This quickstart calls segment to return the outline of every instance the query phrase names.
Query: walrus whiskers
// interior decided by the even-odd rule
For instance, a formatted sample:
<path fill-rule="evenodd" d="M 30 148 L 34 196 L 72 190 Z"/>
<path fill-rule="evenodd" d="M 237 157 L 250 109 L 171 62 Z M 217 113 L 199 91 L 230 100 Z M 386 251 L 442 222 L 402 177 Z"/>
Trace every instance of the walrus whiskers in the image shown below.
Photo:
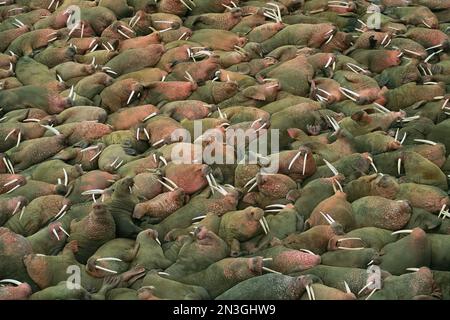
<path fill-rule="evenodd" d="M 268 234 L 268 229 L 267 231 L 266 226 L 262 219 L 261 219 L 259 220 L 258 220 L 263 230 L 266 235 Z"/>
<path fill-rule="evenodd" d="M 106 268 L 96 265 L 95 264 L 95 268 L 103 271 L 115 274 L 116 274 L 119 272 Z"/>
<path fill-rule="evenodd" d="M 24 206 L 21 211 L 20 215 L 19 216 L 19 220 L 21 220 L 25 211 L 25 208 L 27 207 Z"/>
<path fill-rule="evenodd" d="M 101 150 L 97 152 L 94 156 L 89 159 L 89 161 L 93 161 L 95 159 L 101 154 L 103 150 Z"/>
<path fill-rule="evenodd" d="M 113 261 L 122 262 L 124 261 L 118 258 L 112 257 L 106 257 L 104 258 L 99 258 L 95 260 L 98 261 Z"/>

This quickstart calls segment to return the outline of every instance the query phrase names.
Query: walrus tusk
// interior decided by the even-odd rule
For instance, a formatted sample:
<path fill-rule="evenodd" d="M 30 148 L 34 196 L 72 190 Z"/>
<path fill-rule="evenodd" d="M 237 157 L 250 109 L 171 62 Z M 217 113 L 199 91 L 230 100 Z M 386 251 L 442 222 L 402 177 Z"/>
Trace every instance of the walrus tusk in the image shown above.
<path fill-rule="evenodd" d="M 205 215 L 200 215 L 202 216 L 195 217 L 190 220 L 192 221 L 201 220 L 205 218 L 207 216 Z"/>
<path fill-rule="evenodd" d="M 427 58 L 423 61 L 427 63 L 431 58 L 437 54 L 441 53 L 442 51 L 443 53 L 443 49 L 440 50 L 435 52 L 434 52 L 427 57 Z"/>
<path fill-rule="evenodd" d="M 118 258 L 112 257 L 106 257 L 104 258 L 99 258 L 95 260 L 98 261 L 115 261 L 122 262 L 124 261 Z"/>
<path fill-rule="evenodd" d="M 15 214 L 19 208 L 21 204 L 21 201 L 18 201 L 18 202 L 11 215 L 14 216 L 12 215 L 16 215 Z"/>
<path fill-rule="evenodd" d="M 135 92 L 136 91 L 132 90 L 129 96 L 127 101 L 127 105 L 129 105 L 135 93 Z"/>
<path fill-rule="evenodd" d="M 349 237 L 347 238 L 342 238 L 337 240 L 337 244 L 338 243 L 342 241 L 354 240 L 358 240 L 362 241 L 362 239 L 357 237 Z"/>
<path fill-rule="evenodd" d="M 25 211 L 25 207 L 23 207 L 19 216 L 19 219 L 20 221 Z"/>
<path fill-rule="evenodd" d="M 170 179 L 166 177 L 162 177 L 163 179 L 170 183 L 173 187 L 178 188 L 179 188 L 178 186 L 175 182 Z"/>
<path fill-rule="evenodd" d="M 356 251 L 361 250 L 366 248 L 364 247 L 349 247 L 339 246 L 341 247 L 337 247 L 337 249 L 342 250 L 352 251 Z"/>
<path fill-rule="evenodd" d="M 312 286 L 308 284 L 306 287 L 306 289 L 308 294 L 309 300 L 316 300 L 314 291 Z"/>
<path fill-rule="evenodd" d="M 168 166 L 166 165 L 168 164 L 166 160 L 163 156 L 159 156 L 159 158 L 164 164 L 164 165 Z"/>
<path fill-rule="evenodd" d="M 172 191 L 174 191 L 174 188 L 163 182 L 162 180 L 158 179 L 156 180 L 169 190 Z"/>
<path fill-rule="evenodd" d="M 399 158 L 397 163 L 397 167 L 398 175 L 401 175 L 401 164 L 402 160 L 403 159 Z"/>
<path fill-rule="evenodd" d="M 250 188 L 247 192 L 249 193 L 250 192 L 257 186 L 257 182 L 255 182 Z"/>
<path fill-rule="evenodd" d="M 18 286 L 22 284 L 23 283 L 19 281 L 14 279 L 2 279 L 4 280 L 0 280 L 0 283 L 10 283 L 14 284 Z"/>
<path fill-rule="evenodd" d="M 60 238 L 56 230 L 54 229 L 52 229 L 52 232 L 55 236 L 58 241 L 60 241 Z"/>
<path fill-rule="evenodd" d="M 411 229 L 406 229 L 404 230 L 399 230 L 391 233 L 391 235 L 402 234 L 400 233 L 405 233 L 409 234 L 412 233 L 413 230 Z"/>
<path fill-rule="evenodd" d="M 415 55 L 419 57 L 421 57 L 421 54 L 417 52 L 411 50 L 405 49 L 401 49 L 404 51 L 411 54 Z"/>
<path fill-rule="evenodd" d="M 419 271 L 419 268 L 407 268 L 404 270 L 415 272 Z"/>
<path fill-rule="evenodd" d="M 244 188 L 248 187 L 250 185 L 255 181 L 256 181 L 256 177 L 255 177 L 251 179 L 244 185 Z"/>
<path fill-rule="evenodd" d="M 3 185 L 5 187 L 10 185 L 18 181 L 20 179 L 17 178 L 15 179 L 14 179 L 8 182 Z"/>
<path fill-rule="evenodd" d="M 329 44 L 327 43 L 331 42 L 332 38 L 333 40 L 334 34 L 331 34 L 331 35 L 325 43 L 325 44 Z"/>
<path fill-rule="evenodd" d="M 325 159 L 323 159 L 323 160 L 327 166 L 332 172 L 335 176 L 339 175 L 339 173 L 337 169 L 329 162 Z"/>
<path fill-rule="evenodd" d="M 268 232 L 264 223 L 261 218 L 259 221 L 259 222 L 261 226 L 262 227 L 265 234 L 268 234 Z"/>
<path fill-rule="evenodd" d="M 377 167 L 376 167 L 372 157 L 369 156 L 368 158 L 372 167 L 377 174 L 378 172 L 378 171 Z"/>
<path fill-rule="evenodd" d="M 294 163 L 299 157 L 300 156 L 302 151 L 299 151 L 293 158 L 289 164 L 288 169 L 289 170 L 291 170 L 291 168 Z"/>
<path fill-rule="evenodd" d="M 58 218 L 58 216 L 59 216 L 64 212 L 67 207 L 67 204 L 64 204 L 59 211 L 55 216 L 54 218 Z"/>
<path fill-rule="evenodd" d="M 370 286 L 370 285 L 375 284 L 375 281 L 371 281 L 365 285 L 358 293 L 359 296 L 364 290 Z"/>
<path fill-rule="evenodd" d="M 8 194 L 12 192 L 21 187 L 21 185 L 19 184 L 17 185 L 13 188 L 6 192 L 6 194 Z"/>
<path fill-rule="evenodd" d="M 344 284 L 346 292 L 347 293 L 352 293 L 348 284 L 344 279 Z"/>
<path fill-rule="evenodd" d="M 421 139 L 414 139 L 414 141 L 419 142 L 420 142 L 431 145 L 437 145 L 437 143 L 433 141 L 429 140 Z"/>
<path fill-rule="evenodd" d="M 311 254 L 311 255 L 315 255 L 313 252 L 307 249 L 299 249 L 299 251 L 305 252 Z"/>
<path fill-rule="evenodd" d="M 116 31 L 124 37 L 128 39 L 131 39 L 131 37 L 127 35 L 127 34 L 120 30 L 118 30 Z"/>
<path fill-rule="evenodd" d="M 119 272 L 106 268 L 96 265 L 95 264 L 95 268 L 103 271 L 112 273 L 116 274 Z"/>
<path fill-rule="evenodd" d="M 282 273 L 266 267 L 262 267 L 262 270 L 273 273 L 281 275 Z"/>
<path fill-rule="evenodd" d="M 187 33 L 188 32 L 184 32 L 177 40 L 181 40 Z M 191 57 L 195 60 L 193 56 Z"/>
<path fill-rule="evenodd" d="M 378 288 L 374 288 L 376 289 L 373 289 L 369 295 L 367 296 L 365 300 L 368 300 L 375 292 L 376 290 L 377 292 Z"/>
<path fill-rule="evenodd" d="M 5 141 L 18 129 L 14 128 L 16 129 L 12 129 L 7 135 L 4 140 Z"/>
<path fill-rule="evenodd" d="M 439 45 L 432 46 L 425 49 L 426 50 L 428 51 L 429 50 L 437 48 L 442 47 L 442 44 L 437 44 Z"/>
<path fill-rule="evenodd" d="M 158 113 L 156 112 L 154 112 L 144 118 L 142 121 L 143 122 L 144 122 L 153 117 L 157 115 Z"/>
<path fill-rule="evenodd" d="M 81 193 L 81 195 L 83 195 L 102 194 L 106 191 L 103 189 L 89 189 L 91 190 L 87 190 Z"/>
<path fill-rule="evenodd" d="M 164 143 L 164 139 L 161 139 L 157 141 L 151 146 L 154 147 L 155 147 L 155 146 L 160 144 L 163 143 Z"/>
<path fill-rule="evenodd" d="M 10 174 L 15 174 L 15 172 L 12 164 L 9 159 L 8 159 L 4 157 L 3 156 L 2 160 L 4 163 L 7 169 Z"/>
<path fill-rule="evenodd" d="M 382 105 L 378 103 L 374 102 L 373 104 L 377 106 L 379 108 L 387 113 L 391 112 L 392 111 L 388 109 Z"/>
<path fill-rule="evenodd" d="M 101 150 L 97 152 L 89 161 L 93 161 L 95 159 L 101 154 L 103 150 Z"/>
<path fill-rule="evenodd" d="M 324 213 L 321 211 L 320 212 L 321 214 L 327 222 L 331 225 L 334 221 L 330 220 L 330 216 L 329 215 Z"/>
<path fill-rule="evenodd" d="M 269 205 L 264 208 L 279 208 L 283 209 L 287 206 L 283 204 L 271 204 L 273 205 Z"/>
<path fill-rule="evenodd" d="M 65 168 L 63 168 L 64 178 L 64 185 L 67 186 L 68 184 L 68 176 L 67 172 Z"/>
<path fill-rule="evenodd" d="M 268 261 L 273 261 L 273 258 L 263 258 L 262 260 L 263 262 Z"/>
<path fill-rule="evenodd" d="M 170 276 L 170 274 L 166 272 L 158 272 L 158 275 L 163 275 Z"/>
<path fill-rule="evenodd" d="M 184 1 L 185 0 L 179 0 L 182 4 L 184 6 L 189 10 L 192 11 L 192 8 L 189 7 Z"/>
<path fill-rule="evenodd" d="M 67 235 L 67 237 L 70 237 L 69 233 L 61 226 L 59 226 L 59 228 L 63 233 Z"/>

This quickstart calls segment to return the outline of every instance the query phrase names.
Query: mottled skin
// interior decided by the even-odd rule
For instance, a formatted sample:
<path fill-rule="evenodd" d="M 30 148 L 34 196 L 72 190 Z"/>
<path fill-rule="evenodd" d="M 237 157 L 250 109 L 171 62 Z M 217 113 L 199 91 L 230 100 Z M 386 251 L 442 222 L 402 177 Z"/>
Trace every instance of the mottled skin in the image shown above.
<path fill-rule="evenodd" d="M 67 62 L 73 61 L 76 54 L 76 49 L 73 47 L 65 47 L 61 48 L 53 47 L 48 47 L 34 56 L 34 59 L 38 62 L 43 64 L 50 68 L 53 68 L 60 64 Z"/>
<path fill-rule="evenodd" d="M 4 196 L 4 198 L 9 198 L 20 196 L 24 197 L 29 202 L 42 196 L 51 195 L 65 195 L 68 190 L 67 186 L 61 184 L 55 185 L 57 184 L 51 184 L 44 182 L 33 180 L 27 180 L 26 184 Z M 0 198 L 3 198 L 1 195 Z"/>
<path fill-rule="evenodd" d="M 164 169 L 164 173 L 165 177 L 173 181 L 179 188 L 183 189 L 186 194 L 190 195 L 195 193 L 203 189 L 208 183 L 206 177 L 211 171 L 210 167 L 204 164 L 186 164 L 170 162 Z"/>
<path fill-rule="evenodd" d="M 235 45 L 239 47 L 243 47 L 247 41 L 247 39 L 243 37 L 240 37 L 234 33 L 229 31 L 212 29 L 202 29 L 194 32 L 189 41 L 197 42 L 214 50 L 220 50 L 229 51 L 233 50 Z"/>
<path fill-rule="evenodd" d="M 372 248 L 379 251 L 387 244 L 395 242 L 398 236 L 391 235 L 391 231 L 384 229 L 373 227 L 365 227 L 361 228 L 355 229 L 342 236 L 348 238 L 352 237 L 356 238 L 360 238 L 361 240 L 345 240 L 345 246 L 352 247 L 360 247 L 362 242 L 365 248 Z M 337 247 L 337 239 L 343 237 L 336 237 L 331 241 L 333 247 Z"/>
<path fill-rule="evenodd" d="M 200 100 L 210 104 L 217 104 L 230 98 L 234 96 L 238 91 L 238 85 L 236 82 L 232 81 L 227 82 L 207 81 L 204 85 L 200 86 L 192 92 L 188 99 L 191 100 Z"/>
<path fill-rule="evenodd" d="M 71 166 L 60 160 L 56 159 L 46 161 L 33 166 L 24 171 L 23 174 L 34 180 L 46 182 L 51 184 L 53 183 L 57 183 L 59 178 L 64 183 L 64 170 L 66 171 L 68 178 L 68 182 L 70 182 L 81 176 L 84 173 L 80 165 Z"/>
<path fill-rule="evenodd" d="M 121 108 L 125 107 L 130 96 L 133 91 L 137 94 L 142 92 L 143 86 L 137 81 L 133 79 L 126 79 L 122 80 L 118 80 L 111 85 L 105 88 L 100 94 L 101 99 L 102 103 L 102 107 L 111 113 L 117 111 Z"/>
<path fill-rule="evenodd" d="M 179 282 L 171 279 L 167 276 L 160 275 L 155 271 L 149 271 L 145 277 L 142 282 L 142 286 L 152 286 L 155 288 L 151 290 L 155 296 L 161 299 L 191 300 L 205 300 L 210 299 L 209 294 L 206 289 L 200 286 L 196 285 L 190 285 Z"/>
<path fill-rule="evenodd" d="M 332 218 L 343 226 L 344 230 L 350 230 L 354 228 L 355 224 L 355 219 L 353 211 L 352 206 L 347 200 L 347 196 L 345 192 L 337 191 L 334 195 L 326 199 L 321 202 L 315 207 L 308 220 L 305 221 L 305 226 L 310 227 L 315 227 L 313 226 L 328 224 L 325 218 L 323 217 L 321 211 L 325 214 L 329 214 Z"/>
<path fill-rule="evenodd" d="M 184 100 L 189 99 L 189 100 L 196 99 L 191 96 L 193 92 L 198 88 L 197 84 L 193 82 L 183 81 L 172 81 L 168 82 L 156 81 L 151 83 L 146 86 L 147 89 L 142 96 L 140 101 L 144 104 L 150 104 L 157 105 L 161 103 L 163 104 L 167 102 L 174 101 Z"/>
<path fill-rule="evenodd" d="M 69 282 L 65 281 L 61 281 L 60 283 L 54 286 L 51 286 L 40 291 L 34 293 L 30 296 L 30 300 L 91 300 L 91 294 L 87 290 L 82 287 L 78 288 L 69 288 Z"/>
<path fill-rule="evenodd" d="M 74 89 L 76 93 L 82 96 L 92 100 L 94 97 L 102 92 L 104 88 L 112 84 L 113 78 L 107 74 L 102 72 L 98 72 L 94 74 L 86 77 L 82 79 L 75 85 Z"/>
<path fill-rule="evenodd" d="M 41 87 L 29 85 L 0 91 L 0 104 L 6 113 L 13 110 L 32 108 L 37 108 L 42 110 L 49 114 L 56 114 L 71 106 L 71 102 L 70 99 L 62 97 L 56 92 L 45 89 Z"/>
<path fill-rule="evenodd" d="M 9 46 L 7 50 L 11 51 L 20 56 L 30 55 L 34 50 L 42 48 L 47 46 L 49 40 L 55 36 L 54 33 L 57 31 L 53 29 L 41 29 L 39 30 L 34 30 L 21 35 L 13 40 Z"/>
<path fill-rule="evenodd" d="M 138 71 L 132 72 L 127 73 L 117 78 L 117 80 L 132 79 L 136 80 L 144 86 L 148 86 L 151 83 L 155 81 L 162 81 L 163 78 L 168 74 L 167 72 L 157 68 L 143 68 Z"/>
<path fill-rule="evenodd" d="M 7 227 L 11 230 L 19 234 L 26 236 L 31 236 L 49 223 L 63 207 L 65 205 L 68 210 L 71 204 L 69 200 L 60 195 L 48 195 L 46 196 L 41 196 L 31 201 L 24 209 L 23 213 L 14 215 L 5 225 Z"/>
<path fill-rule="evenodd" d="M 297 277 L 292 277 L 284 275 L 272 274 L 267 274 L 260 276 L 245 280 L 225 292 L 216 298 L 216 300 L 243 300 L 241 299 L 250 300 L 296 300 L 300 299 L 306 289 L 307 281 L 306 282 L 307 277 L 303 276 Z"/>
<path fill-rule="evenodd" d="M 70 223 L 70 235 L 71 241 L 77 241 L 78 249 L 75 255 L 77 260 L 81 263 L 86 263 L 89 257 L 93 255 L 100 246 L 115 238 L 116 226 L 113 217 L 104 204 L 94 204 L 91 211 L 88 216 L 79 221 L 75 220 Z"/>
<path fill-rule="evenodd" d="M 262 274 L 263 261 L 261 257 L 257 257 L 253 258 L 227 258 L 214 263 L 204 270 L 184 277 L 178 281 L 183 283 L 200 285 L 206 289 L 212 298 L 215 298 L 235 285 L 245 280 Z"/>
<path fill-rule="evenodd" d="M 149 136 L 149 138 L 146 137 L 151 145 L 155 147 L 160 147 L 165 144 L 170 143 L 177 141 L 178 140 L 172 138 L 174 131 L 182 128 L 182 124 L 179 123 L 175 120 L 165 115 L 157 115 L 147 120 L 144 124 Z M 174 134 L 174 138 L 178 136 Z"/>
<path fill-rule="evenodd" d="M 59 228 L 63 227 L 64 228 L 62 223 L 60 221 L 51 223 L 46 227 L 43 228 L 39 231 L 30 236 L 27 237 L 27 239 L 30 243 L 33 250 L 33 253 L 37 254 L 54 255 L 60 252 L 64 247 L 65 243 L 67 239 L 67 235 Z M 58 238 L 56 237 L 55 233 L 58 234 Z"/>
<path fill-rule="evenodd" d="M 394 275 L 400 275 L 404 273 L 406 268 L 426 266 L 430 266 L 431 260 L 431 243 L 424 231 L 418 228 L 414 228 L 412 233 L 401 239 L 393 243 L 387 244 L 381 251 L 379 257 L 375 258 L 379 261 L 380 268 L 389 272 Z M 399 255 L 401 255 L 402 259 L 398 259 Z"/>
<path fill-rule="evenodd" d="M 171 261 L 165 258 L 164 253 L 160 245 L 157 240 L 158 238 L 158 234 L 155 230 L 147 229 L 138 234 L 136 238 L 135 250 L 136 254 L 134 258 L 131 263 L 131 266 L 143 266 L 147 270 L 151 270 L 156 269 L 163 270 L 170 266 L 173 263 Z"/>
<path fill-rule="evenodd" d="M 395 231 L 403 228 L 411 217 L 412 209 L 408 201 L 402 200 L 392 200 L 377 196 L 366 196 L 368 197 L 363 197 L 353 202 L 352 205 L 354 215 L 356 223 L 356 227 L 367 227 L 371 226 L 385 229 Z"/>
<path fill-rule="evenodd" d="M 21 283 L 20 285 L 16 286 L 4 286 L 0 287 L 0 300 L 28 300 L 30 296 L 32 293 L 32 289 L 29 284 L 25 283 Z"/>
<path fill-rule="evenodd" d="M 159 222 L 166 218 L 171 214 L 182 207 L 185 202 L 185 194 L 183 189 L 178 188 L 173 191 L 162 193 L 156 196 L 150 200 L 137 204 L 134 209 L 133 214 L 133 218 L 141 219 L 145 216 L 152 217 L 148 221 L 152 223 Z"/>
<path fill-rule="evenodd" d="M 163 114 L 167 115 L 180 122 L 184 119 L 195 120 L 203 119 L 216 109 L 214 105 L 208 105 L 201 101 L 197 100 L 186 100 L 182 101 L 177 101 L 171 102 L 166 104 L 160 109 Z"/>
<path fill-rule="evenodd" d="M 114 113 L 109 115 L 106 122 L 107 123 L 113 126 L 114 130 L 126 130 L 131 128 L 138 124 L 145 118 L 155 112 L 159 112 L 155 106 L 151 105 L 142 105 L 140 106 L 132 107 L 121 109 Z"/>
<path fill-rule="evenodd" d="M 83 192 L 94 189 L 98 189 L 102 190 L 106 189 L 112 185 L 114 181 L 120 178 L 116 175 L 110 174 L 110 173 L 98 170 L 94 170 L 87 172 L 83 175 L 70 183 L 69 186 L 68 199 L 73 203 L 80 203 L 86 201 L 91 197 L 88 195 L 82 195 Z"/>
<path fill-rule="evenodd" d="M 346 192 L 348 200 L 352 202 L 360 198 L 367 196 L 378 196 L 383 197 L 387 199 L 394 199 L 396 196 L 400 188 L 398 182 L 394 177 L 384 174 L 372 174 L 370 175 L 362 176 L 359 178 L 350 182 L 344 186 L 344 191 Z"/>

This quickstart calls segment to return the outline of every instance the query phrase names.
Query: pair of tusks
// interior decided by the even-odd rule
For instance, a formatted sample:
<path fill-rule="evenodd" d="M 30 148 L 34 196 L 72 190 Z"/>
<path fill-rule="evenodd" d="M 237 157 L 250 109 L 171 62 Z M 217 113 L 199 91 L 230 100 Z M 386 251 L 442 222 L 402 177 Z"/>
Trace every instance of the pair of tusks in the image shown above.
<path fill-rule="evenodd" d="M 305 287 L 308 297 L 309 300 L 316 300 L 315 295 L 313 288 L 310 284 L 306 285 Z"/>
<path fill-rule="evenodd" d="M 278 213 L 286 208 L 286 205 L 282 204 L 274 204 L 266 206 L 264 212 L 269 213 Z M 273 208 L 275 209 L 270 209 Z"/>
<path fill-rule="evenodd" d="M 391 111 L 382 105 L 378 103 L 374 102 L 373 104 L 375 109 L 381 113 L 387 113 L 391 112 Z"/>
<path fill-rule="evenodd" d="M 185 7 L 190 11 L 192 11 L 192 8 L 188 6 L 186 2 L 183 0 L 179 0 L 181 4 Z M 188 0 L 193 6 L 197 6 L 196 5 L 193 0 Z"/>
<path fill-rule="evenodd" d="M 54 228 L 53 227 L 52 232 L 55 236 L 58 241 L 62 240 L 61 239 L 59 236 L 57 230 L 56 232 L 56 228 Z M 59 226 L 58 229 L 62 231 L 66 236 L 67 234 L 67 237 L 70 237 L 69 233 L 61 226 Z"/>
<path fill-rule="evenodd" d="M 164 165 L 168 166 L 166 165 L 168 164 L 166 159 L 162 156 L 159 156 L 159 160 L 164 163 Z M 153 159 L 156 164 L 158 160 L 157 161 L 156 154 L 153 154 Z"/>
<path fill-rule="evenodd" d="M 329 162 L 325 159 L 323 159 L 323 160 L 328 168 L 330 169 L 335 176 L 339 175 L 339 173 L 337 169 Z"/>
<path fill-rule="evenodd" d="M 11 23 L 15 26 L 15 27 L 20 28 L 25 26 L 25 24 L 18 19 L 16 18 L 14 18 L 14 22 Z"/>
<path fill-rule="evenodd" d="M 262 258 L 263 264 L 262 270 L 266 271 L 267 272 L 273 273 L 281 275 L 282 273 L 272 269 L 264 266 L 264 262 L 272 262 L 273 260 L 273 258 L 269 258 L 271 257 L 267 258 Z"/>
<path fill-rule="evenodd" d="M 19 132 L 17 140 L 16 147 L 18 147 L 21 141 L 22 134 L 19 128 L 14 128 L 16 129 L 12 129 L 7 135 L 4 140 L 5 141 L 17 130 L 19 130 Z"/>
<path fill-rule="evenodd" d="M 117 32 L 127 39 L 131 39 L 131 37 L 126 34 L 126 33 L 119 29 L 121 29 L 122 28 L 134 35 L 135 33 L 135 31 L 129 28 L 124 25 L 120 25 L 117 29 Z"/>
<path fill-rule="evenodd" d="M 129 24 L 131 28 L 134 28 L 136 24 L 140 21 L 141 17 L 142 16 L 139 16 L 136 14 L 130 19 Z"/>
<path fill-rule="evenodd" d="M 64 215 L 68 212 L 66 211 L 67 207 L 67 204 L 64 204 L 55 216 L 54 215 L 53 221 L 59 220 L 64 217 Z"/>
<path fill-rule="evenodd" d="M 376 281 L 371 281 L 365 285 L 358 293 L 359 296 L 365 289 L 366 289 L 370 286 L 376 283 L 374 282 Z M 379 290 L 378 288 L 374 288 L 365 299 L 366 300 L 370 299 L 370 298 L 375 292 L 375 291 Z"/>
<path fill-rule="evenodd" d="M 267 221 L 265 217 L 263 216 L 259 221 L 260 224 L 265 234 L 268 234 L 270 231 L 270 229 Z"/>
<path fill-rule="evenodd" d="M 47 6 L 47 10 L 51 10 L 50 9 L 54 3 L 55 1 L 56 0 L 52 0 L 48 7 Z M 60 1 L 58 0 L 56 3 L 56 5 L 54 10 L 55 12 L 58 8 L 60 4 Z"/>
<path fill-rule="evenodd" d="M 10 174 L 15 174 L 15 172 L 12 164 L 10 160 L 5 157 L 3 157 L 2 160 L 4 163 L 7 169 Z"/>
<path fill-rule="evenodd" d="M 123 164 L 124 160 L 122 160 L 118 157 L 116 157 L 116 159 L 109 165 L 113 168 L 117 170 L 119 167 Z"/>
<path fill-rule="evenodd" d="M 14 279 L 2 279 L 4 280 L 0 280 L 0 283 L 10 283 L 15 285 L 18 286 L 22 284 L 23 283 L 19 281 Z"/>
<path fill-rule="evenodd" d="M 443 49 L 439 49 L 441 50 L 434 52 L 427 57 L 424 61 L 426 63 L 433 57 L 436 55 L 441 53 L 442 51 L 443 53 Z"/>
<path fill-rule="evenodd" d="M 343 87 L 339 87 L 339 91 L 345 96 L 351 100 L 355 102 L 358 101 L 355 99 L 360 97 L 360 95 L 358 93 L 351 90 Z"/>
<path fill-rule="evenodd" d="M 296 154 L 293 158 L 289 164 L 288 169 L 288 171 L 290 171 L 292 166 L 293 166 L 294 162 L 298 159 L 303 151 L 300 151 L 296 153 Z M 303 158 L 302 175 L 305 175 L 307 159 L 308 157 L 308 152 L 305 151 L 304 157 Z"/>
<path fill-rule="evenodd" d="M 365 69 L 355 64 L 351 63 L 346 63 L 346 65 L 349 69 L 355 73 L 358 73 L 359 75 L 359 71 L 363 73 L 368 73 L 368 70 Z"/>
<path fill-rule="evenodd" d="M 179 188 L 176 184 L 175 182 L 174 182 L 170 179 L 166 177 L 162 177 L 162 179 L 163 179 L 169 183 L 170 183 L 170 185 L 166 183 L 159 179 L 157 181 L 162 185 L 168 189 L 168 190 L 173 191 L 177 188 Z"/>
<path fill-rule="evenodd" d="M 441 215 L 443 220 L 447 217 L 450 217 L 449 211 L 447 210 L 446 209 L 446 204 L 444 204 L 441 209 L 439 213 L 438 218 L 441 218 Z"/>
<path fill-rule="evenodd" d="M 368 158 L 372 167 L 377 174 L 378 172 L 378 170 L 374 162 L 372 157 L 368 156 Z"/>
<path fill-rule="evenodd" d="M 338 186 L 340 191 L 343 192 L 343 190 L 342 186 L 339 181 L 338 179 L 332 179 L 332 186 L 335 194 L 337 192 L 336 183 Z"/>
<path fill-rule="evenodd" d="M 263 7 L 266 11 L 262 14 L 267 17 L 273 19 L 275 22 L 280 23 L 282 22 L 282 19 L 280 7 L 276 4 L 272 3 L 267 3 L 267 5 L 269 5 L 277 9 Z"/>
<path fill-rule="evenodd" d="M 104 67 L 101 69 L 107 73 L 110 73 L 116 75 L 118 75 L 118 73 L 113 70 L 109 67 Z"/>
<path fill-rule="evenodd" d="M 140 129 L 138 126 L 136 133 L 136 140 L 139 141 L 140 139 Z M 148 141 L 150 141 L 150 136 L 146 128 L 143 128 L 143 130 Z"/>
<path fill-rule="evenodd" d="M 215 178 L 212 173 L 208 173 L 205 177 L 207 181 L 212 193 L 214 194 L 215 190 L 217 191 L 224 196 L 228 195 L 228 193 L 223 187 L 219 185 L 215 179 Z"/>
<path fill-rule="evenodd" d="M 326 117 L 327 119 L 330 124 L 333 128 L 336 133 L 340 128 L 339 124 L 333 117 L 327 116 Z"/>

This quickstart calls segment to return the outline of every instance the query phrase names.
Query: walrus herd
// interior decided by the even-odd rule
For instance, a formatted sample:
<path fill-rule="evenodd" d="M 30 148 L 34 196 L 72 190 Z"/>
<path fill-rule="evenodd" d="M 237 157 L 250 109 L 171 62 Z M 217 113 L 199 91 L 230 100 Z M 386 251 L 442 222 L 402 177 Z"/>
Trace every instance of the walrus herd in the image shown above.
<path fill-rule="evenodd" d="M 0 8 L 0 299 L 44 300 L 53 299 L 131 300 L 186 299 L 300 299 L 305 300 L 450 299 L 450 199 L 448 194 L 450 171 L 450 0 L 2 0 Z M 267 152 L 253 151 L 254 142 L 266 141 Z M 232 160 L 207 162 L 204 156 L 208 152 L 216 158 Z M 178 161 L 179 150 L 191 161 Z M 255 133 L 243 138 L 238 131 Z"/>

